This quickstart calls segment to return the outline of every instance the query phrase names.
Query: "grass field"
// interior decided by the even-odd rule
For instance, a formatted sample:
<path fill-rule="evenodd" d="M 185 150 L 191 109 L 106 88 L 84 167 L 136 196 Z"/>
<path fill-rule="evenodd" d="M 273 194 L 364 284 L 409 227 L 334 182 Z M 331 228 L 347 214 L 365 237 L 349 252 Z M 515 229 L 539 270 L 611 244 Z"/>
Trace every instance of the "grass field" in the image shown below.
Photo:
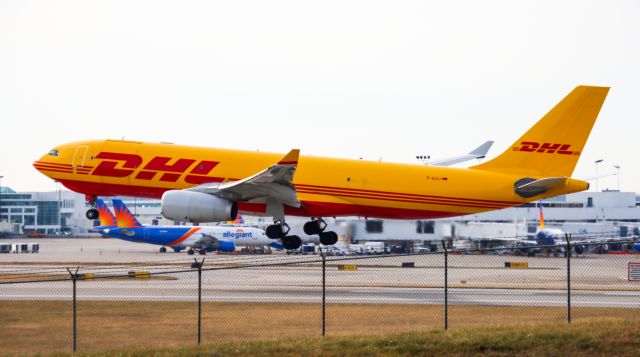
<path fill-rule="evenodd" d="M 79 352 L 149 348 L 171 348 L 194 345 L 197 337 L 197 305 L 193 302 L 118 302 L 78 301 L 77 342 Z M 318 346 L 324 342 L 312 339 L 321 335 L 321 306 L 316 304 L 256 303 L 220 303 L 208 302 L 203 304 L 202 341 L 206 344 L 225 344 L 242 341 L 244 347 L 247 341 L 270 345 L 283 338 L 308 339 Z M 0 305 L 0 328 L 3 343 L 0 354 L 13 354 L 64 353 L 72 350 L 72 315 L 70 302 L 48 301 L 3 301 Z M 328 304 L 327 309 L 327 336 L 334 338 L 345 336 L 376 336 L 421 331 L 434 331 L 424 336 L 435 338 L 442 335 L 443 321 L 443 307 L 438 305 L 335 304 Z M 451 306 L 449 310 L 450 335 L 461 329 L 476 328 L 476 334 L 488 329 L 497 328 L 504 333 L 519 331 L 521 326 L 541 326 L 525 328 L 521 331 L 545 331 L 550 328 L 563 328 L 566 324 L 566 308 L 548 307 Z M 638 333 L 640 325 L 640 312 L 636 309 L 608 308 L 573 308 L 573 322 L 578 325 L 604 321 L 615 326 L 631 326 Z M 412 339 L 414 335 L 403 335 L 402 339 Z M 294 342 L 281 342 L 293 346 Z"/>
<path fill-rule="evenodd" d="M 595 319 L 572 324 L 543 324 L 527 326 L 462 329 L 455 330 L 406 333 L 398 334 L 342 337 L 288 338 L 277 340 L 238 342 L 230 342 L 173 348 L 147 349 L 120 349 L 89 353 L 79 355 L 96 356 L 275 356 L 325 356 L 467 356 L 471 355 L 496 356 L 638 356 L 640 352 L 640 326 L 638 322 Z"/>

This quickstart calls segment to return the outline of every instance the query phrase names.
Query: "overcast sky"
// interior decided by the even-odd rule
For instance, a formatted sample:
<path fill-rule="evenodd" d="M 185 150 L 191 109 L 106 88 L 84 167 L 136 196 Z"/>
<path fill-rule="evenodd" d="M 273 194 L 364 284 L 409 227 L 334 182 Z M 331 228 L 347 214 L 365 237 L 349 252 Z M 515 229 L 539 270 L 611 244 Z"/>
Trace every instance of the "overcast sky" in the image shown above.
<path fill-rule="evenodd" d="M 3 185 L 22 191 L 54 190 L 54 183 L 31 167 L 31 163 L 56 145 L 76 140 L 114 138 L 279 152 L 300 148 L 303 154 L 414 163 L 416 154 L 442 158 L 467 152 L 487 139 L 496 140 L 489 156 L 498 155 L 578 84 L 612 86 L 573 177 L 584 179 L 595 176 L 595 159 L 604 159 L 599 174 L 615 173 L 614 165 L 621 166 L 620 189 L 640 192 L 637 137 L 640 131 L 640 1 L 298 1 L 52 1 L 0 0 L 0 173 Z M 599 188 L 617 189 L 617 175 L 600 179 Z"/>

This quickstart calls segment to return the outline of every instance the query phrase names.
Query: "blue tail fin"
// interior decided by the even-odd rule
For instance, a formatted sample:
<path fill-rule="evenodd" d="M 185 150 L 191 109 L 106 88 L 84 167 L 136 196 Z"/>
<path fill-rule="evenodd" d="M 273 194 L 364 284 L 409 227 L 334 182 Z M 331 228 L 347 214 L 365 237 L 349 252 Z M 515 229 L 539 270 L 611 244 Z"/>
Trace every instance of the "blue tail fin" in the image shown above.
<path fill-rule="evenodd" d="M 99 212 L 99 216 L 100 226 L 113 227 L 118 227 L 117 219 L 107 206 L 102 199 L 98 199 L 96 204 L 96 208 Z"/>
<path fill-rule="evenodd" d="M 113 199 L 113 204 L 116 217 L 117 223 L 118 228 L 139 228 L 143 227 L 142 225 L 135 217 L 131 212 L 124 204 L 121 200 L 117 199 Z"/>

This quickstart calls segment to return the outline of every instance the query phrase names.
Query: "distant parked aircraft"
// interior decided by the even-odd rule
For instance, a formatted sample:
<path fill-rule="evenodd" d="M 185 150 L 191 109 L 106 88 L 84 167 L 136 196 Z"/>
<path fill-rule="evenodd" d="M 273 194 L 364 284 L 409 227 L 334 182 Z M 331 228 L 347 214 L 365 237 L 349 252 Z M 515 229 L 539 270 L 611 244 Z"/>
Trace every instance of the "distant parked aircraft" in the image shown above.
<path fill-rule="evenodd" d="M 542 251 L 548 255 L 551 254 L 557 256 L 565 253 L 567 246 L 567 233 L 561 229 L 557 228 L 551 228 L 545 227 L 543 208 L 541 203 L 539 203 L 539 225 L 535 235 L 535 241 L 537 245 L 542 247 Z M 573 250 L 578 254 L 584 254 L 584 246 L 576 243 L 572 245 Z"/>
<path fill-rule="evenodd" d="M 475 159 L 480 159 L 485 158 L 490 148 L 494 142 L 492 141 L 487 141 L 478 147 L 467 154 L 457 156 L 448 158 L 429 161 L 429 156 L 418 156 L 418 159 L 424 162 L 425 165 L 440 166 L 449 166 L 460 163 Z"/>
<path fill-rule="evenodd" d="M 246 226 L 216 226 L 212 227 L 190 226 L 143 226 L 121 200 L 114 199 L 113 204 L 117 226 L 102 225 L 93 229 L 106 236 L 134 242 L 161 245 L 160 252 L 166 252 L 166 246 L 177 252 L 187 248 L 190 255 L 197 251 L 201 254 L 213 251 L 224 251 L 228 252 L 235 251 L 236 246 L 269 246 L 276 249 L 283 249 L 281 245 L 268 238 L 262 229 Z M 112 222 L 111 213 L 103 202 L 99 199 L 101 221 Z"/>

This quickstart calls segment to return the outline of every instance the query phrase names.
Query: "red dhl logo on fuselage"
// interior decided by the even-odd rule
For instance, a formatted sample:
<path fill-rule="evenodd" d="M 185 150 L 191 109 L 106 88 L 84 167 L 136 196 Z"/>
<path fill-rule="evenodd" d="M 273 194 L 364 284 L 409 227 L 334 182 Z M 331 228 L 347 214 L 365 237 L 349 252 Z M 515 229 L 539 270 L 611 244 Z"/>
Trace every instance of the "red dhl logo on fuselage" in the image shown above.
<path fill-rule="evenodd" d="M 517 146 L 513 147 L 514 151 L 543 153 L 567 155 L 578 155 L 581 153 L 578 151 L 572 151 L 568 149 L 572 146 L 568 144 L 540 143 L 536 142 L 524 141 L 519 144 L 522 146 Z"/>
<path fill-rule="evenodd" d="M 133 154 L 108 152 L 101 152 L 94 157 L 102 160 L 90 175 L 122 178 L 131 176 L 134 172 L 138 171 L 134 177 L 135 179 L 144 180 L 152 180 L 159 176 L 159 181 L 170 182 L 176 182 L 181 177 L 183 173 L 188 172 L 184 179 L 187 183 L 196 184 L 200 184 L 210 182 L 222 182 L 225 178 L 206 176 L 220 163 L 215 161 L 202 160 L 198 162 L 193 159 L 182 158 L 176 159 L 168 157 L 157 156 L 151 159 L 146 165 L 142 166 L 144 160 L 141 156 Z M 138 170 L 141 166 L 142 170 Z"/>

